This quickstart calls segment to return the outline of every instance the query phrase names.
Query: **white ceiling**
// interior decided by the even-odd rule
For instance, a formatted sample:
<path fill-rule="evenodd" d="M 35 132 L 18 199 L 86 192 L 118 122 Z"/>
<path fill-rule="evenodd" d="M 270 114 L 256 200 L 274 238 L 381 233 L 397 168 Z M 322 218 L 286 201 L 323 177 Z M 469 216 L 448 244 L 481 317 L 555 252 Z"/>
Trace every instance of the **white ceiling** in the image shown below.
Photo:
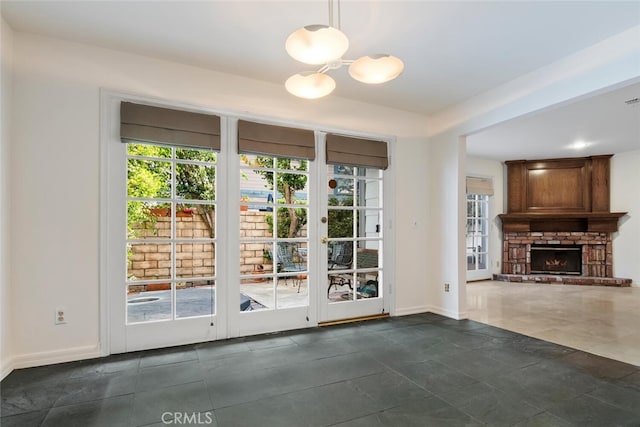
<path fill-rule="evenodd" d="M 405 62 L 405 70 L 399 78 L 383 85 L 370 86 L 351 80 L 345 68 L 330 72 L 338 84 L 333 95 L 428 115 L 448 107 L 640 24 L 640 1 L 565 2 L 515 1 L 501 2 L 365 1 L 341 0 L 342 29 L 351 41 L 345 59 L 354 59 L 365 54 L 392 53 Z M 287 56 L 283 42 L 292 31 L 304 25 L 328 22 L 328 2 L 311 0 L 287 1 L 41 1 L 1 1 L 2 15 L 14 30 L 41 34 L 175 61 L 281 84 L 293 73 L 315 68 L 299 63 Z M 513 135 L 496 129 L 470 139 L 470 153 L 483 156 L 504 157 L 496 139 Z M 605 128 L 587 129 L 594 122 L 582 120 L 585 138 L 600 134 Z M 546 135 L 540 135 L 536 140 L 552 140 Z M 533 156 L 540 156 L 540 152 L 526 151 Z M 511 137 L 507 148 L 514 144 Z"/>
<path fill-rule="evenodd" d="M 613 154 L 640 149 L 640 83 L 635 83 L 600 94 L 595 94 L 570 103 L 511 120 L 489 129 L 467 136 L 467 153 L 479 157 L 503 160 L 578 157 L 605 154 Z M 628 104 L 624 101 L 639 99 L 637 103 Z"/>

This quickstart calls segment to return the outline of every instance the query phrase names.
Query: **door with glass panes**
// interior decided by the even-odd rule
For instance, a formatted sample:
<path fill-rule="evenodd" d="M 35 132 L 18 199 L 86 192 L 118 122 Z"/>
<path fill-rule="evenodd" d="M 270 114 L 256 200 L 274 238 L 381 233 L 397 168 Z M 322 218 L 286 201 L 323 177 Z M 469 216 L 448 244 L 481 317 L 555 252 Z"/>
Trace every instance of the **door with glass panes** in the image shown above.
<path fill-rule="evenodd" d="M 322 168 L 321 189 L 322 199 L 321 244 L 321 256 L 322 275 L 325 279 L 321 290 L 322 294 L 321 319 L 327 321 L 380 314 L 385 313 L 384 258 L 383 177 L 387 162 L 386 142 L 360 139 L 328 134 L 326 138 L 326 164 Z"/>
<path fill-rule="evenodd" d="M 466 244 L 467 280 L 483 280 L 491 277 L 489 269 L 489 212 L 489 196 L 485 194 L 467 194 Z"/>
<path fill-rule="evenodd" d="M 219 291 L 220 215 L 219 193 L 220 143 L 220 116 L 127 102 L 116 96 L 105 97 L 104 107 L 111 120 L 105 120 L 106 161 L 107 171 L 104 234 L 106 266 L 104 270 L 107 288 L 110 352 L 115 353 L 218 339 L 217 320 L 220 295 Z"/>
<path fill-rule="evenodd" d="M 122 117 L 120 136 L 114 124 L 108 146 L 107 217 L 104 235 L 109 306 L 109 340 L 112 353 L 215 340 L 223 338 L 313 326 L 319 322 L 377 314 L 385 311 L 383 205 L 384 167 L 373 164 L 359 165 L 351 159 L 335 158 L 323 133 L 222 118 L 207 114 L 152 107 L 149 116 L 159 113 L 153 140 L 135 132 L 129 134 Z M 172 115 L 185 113 L 201 132 L 200 120 L 217 122 L 204 144 L 183 135 L 164 129 L 172 126 Z M 108 99 L 113 118 L 117 116 L 120 100 L 116 97 Z M 364 154 L 372 148 L 365 145 L 358 149 Z"/>

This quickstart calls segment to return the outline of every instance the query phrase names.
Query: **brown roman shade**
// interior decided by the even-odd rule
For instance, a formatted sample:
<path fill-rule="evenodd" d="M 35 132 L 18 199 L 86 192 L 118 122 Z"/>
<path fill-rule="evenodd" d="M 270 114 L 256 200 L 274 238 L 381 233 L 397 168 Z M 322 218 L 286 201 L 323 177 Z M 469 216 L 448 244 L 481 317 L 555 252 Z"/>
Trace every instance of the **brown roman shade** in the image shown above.
<path fill-rule="evenodd" d="M 145 105 L 122 101 L 120 110 L 121 114 L 121 126 L 120 131 L 122 143 L 132 141 L 176 145 L 197 148 L 204 148 L 216 150 L 220 150 L 220 117 L 212 115 Z"/>
<path fill-rule="evenodd" d="M 247 153 L 313 160 L 315 159 L 315 142 L 314 131 L 308 130 L 271 125 L 239 120 L 238 123 L 238 149 L 239 153 Z"/>
<path fill-rule="evenodd" d="M 493 182 L 491 178 L 466 177 L 466 194 L 480 194 L 492 196 L 494 193 L 493 186 Z"/>
<path fill-rule="evenodd" d="M 388 163 L 387 143 L 383 141 L 363 139 L 333 134 L 326 134 L 326 160 L 328 164 L 344 164 L 354 166 L 370 167 L 382 169 L 388 169 Z"/>

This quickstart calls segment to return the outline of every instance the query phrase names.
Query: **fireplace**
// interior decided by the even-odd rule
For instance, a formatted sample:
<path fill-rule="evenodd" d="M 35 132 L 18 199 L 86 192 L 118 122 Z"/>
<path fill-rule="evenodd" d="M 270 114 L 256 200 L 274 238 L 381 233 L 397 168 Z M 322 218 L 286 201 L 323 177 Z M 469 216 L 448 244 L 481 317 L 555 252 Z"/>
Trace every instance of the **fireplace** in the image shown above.
<path fill-rule="evenodd" d="M 614 278 L 613 261 L 613 235 L 618 232 L 619 220 L 626 212 L 610 212 L 609 166 L 611 154 L 579 158 L 524 160 L 507 161 L 507 213 L 498 215 L 502 223 L 503 241 L 502 274 L 495 275 L 497 280 L 592 285 L 629 286 L 632 279 Z"/>
<path fill-rule="evenodd" d="M 582 275 L 582 246 L 578 245 L 531 245 L 530 252 L 531 269 L 530 272 L 536 274 L 557 274 L 578 275 Z"/>

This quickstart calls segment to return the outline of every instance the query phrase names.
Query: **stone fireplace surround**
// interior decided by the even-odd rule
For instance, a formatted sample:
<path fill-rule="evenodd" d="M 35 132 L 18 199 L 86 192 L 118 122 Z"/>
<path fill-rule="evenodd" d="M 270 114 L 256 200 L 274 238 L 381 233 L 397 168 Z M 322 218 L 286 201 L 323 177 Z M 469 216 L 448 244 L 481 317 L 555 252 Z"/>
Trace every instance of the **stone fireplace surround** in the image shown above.
<path fill-rule="evenodd" d="M 513 282 L 535 282 L 588 285 L 621 286 L 630 286 L 631 279 L 613 278 L 613 263 L 611 234 L 606 232 L 546 232 L 503 232 L 503 263 L 502 274 L 495 275 L 494 279 Z M 569 276 L 549 274 L 531 274 L 531 245 L 582 245 L 582 263 L 580 276 Z"/>

